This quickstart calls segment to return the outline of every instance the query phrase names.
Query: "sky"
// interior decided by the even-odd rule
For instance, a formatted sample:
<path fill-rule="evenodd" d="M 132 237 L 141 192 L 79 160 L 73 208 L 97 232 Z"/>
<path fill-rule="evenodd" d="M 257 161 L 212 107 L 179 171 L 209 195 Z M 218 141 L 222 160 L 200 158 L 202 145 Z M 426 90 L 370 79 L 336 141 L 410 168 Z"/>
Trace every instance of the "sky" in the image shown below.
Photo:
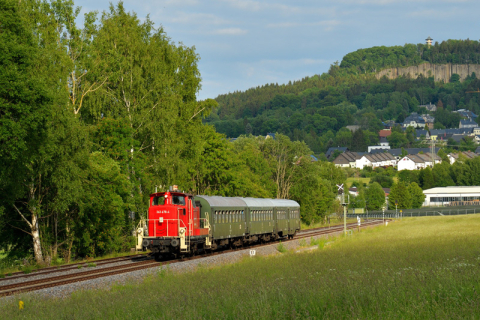
<path fill-rule="evenodd" d="M 478 40 L 480 1 L 475 0 L 315 0 L 282 1 L 278 0 L 124 0 L 126 11 L 135 12 L 140 20 L 144 20 L 148 14 L 157 27 L 162 27 L 173 42 L 195 48 L 200 57 L 199 66 L 202 79 L 202 87 L 196 98 L 201 100 L 236 91 L 240 91 L 270 83 L 282 84 L 327 72 L 331 64 L 342 59 L 348 53 L 363 48 L 423 43 L 428 36 L 439 42 L 450 39 L 465 39 Z M 76 0 L 74 5 L 82 7 L 81 16 L 86 12 L 108 10 L 109 2 L 101 0 Z"/>

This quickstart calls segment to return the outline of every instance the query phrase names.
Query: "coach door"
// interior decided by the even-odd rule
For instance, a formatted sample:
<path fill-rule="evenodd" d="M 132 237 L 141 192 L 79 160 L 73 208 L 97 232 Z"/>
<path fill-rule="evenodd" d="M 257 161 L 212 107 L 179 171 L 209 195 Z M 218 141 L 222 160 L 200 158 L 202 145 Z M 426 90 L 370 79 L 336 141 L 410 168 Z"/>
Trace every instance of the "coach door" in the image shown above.
<path fill-rule="evenodd" d="M 288 232 L 289 234 L 293 234 L 295 233 L 296 225 L 295 209 L 288 208 L 287 210 L 288 212 Z"/>

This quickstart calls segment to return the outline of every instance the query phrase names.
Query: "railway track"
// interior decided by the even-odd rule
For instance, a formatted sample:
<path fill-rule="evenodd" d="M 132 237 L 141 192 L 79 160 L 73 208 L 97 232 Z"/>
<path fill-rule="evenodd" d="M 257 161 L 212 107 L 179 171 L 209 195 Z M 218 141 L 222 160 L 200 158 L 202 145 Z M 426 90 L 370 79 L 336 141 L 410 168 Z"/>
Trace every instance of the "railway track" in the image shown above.
<path fill-rule="evenodd" d="M 160 262 L 149 259 L 111 267 L 93 268 L 89 270 L 62 275 L 58 275 L 34 280 L 29 280 L 1 286 L 1 281 L 0 282 L 0 297 L 9 296 L 23 292 L 34 291 L 98 278 L 121 274 L 156 267 L 163 265 L 198 259 L 202 258 L 226 253 L 246 249 L 245 247 L 238 248 L 206 253 L 199 255 L 166 261 Z M 51 274 L 78 269 L 78 265 L 85 265 L 85 262 L 60 268 L 54 267 L 46 268 L 30 274 L 16 274 L 0 280 L 8 280 L 23 278 L 27 279 L 34 276 Z M 338 226 L 334 227 L 330 227 L 305 230 L 297 234 L 294 239 L 283 239 L 284 242 L 295 241 L 299 239 L 341 232 L 343 231 L 343 226 Z M 96 266 L 110 264 L 138 258 L 139 255 L 114 258 L 96 261 Z M 361 228 L 382 224 L 382 220 L 375 220 L 362 223 Z M 269 242 L 264 244 L 258 244 L 247 247 L 254 248 L 271 245 L 276 243 Z M 358 224 L 348 224 L 347 229 L 356 229 Z"/>
<path fill-rule="evenodd" d="M 0 278 L 0 286 L 3 280 L 4 281 L 21 278 L 28 278 L 33 277 L 44 274 L 51 274 L 56 273 L 83 268 L 88 268 L 90 264 L 95 264 L 97 266 L 114 263 L 132 260 L 142 259 L 146 258 L 146 253 L 138 254 L 120 257 L 104 259 L 77 263 L 60 266 L 55 266 L 34 270 L 30 273 L 26 274 L 23 272 L 17 272 L 13 273 L 9 276 L 4 278 Z"/>

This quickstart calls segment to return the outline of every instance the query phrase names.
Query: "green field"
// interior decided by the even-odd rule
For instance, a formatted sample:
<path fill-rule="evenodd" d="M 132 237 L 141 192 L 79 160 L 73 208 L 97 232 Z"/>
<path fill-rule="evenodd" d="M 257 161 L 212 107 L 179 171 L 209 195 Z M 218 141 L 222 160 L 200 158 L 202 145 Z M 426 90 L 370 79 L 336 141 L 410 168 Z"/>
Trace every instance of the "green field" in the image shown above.
<path fill-rule="evenodd" d="M 362 178 L 356 177 L 358 178 L 351 177 L 346 179 L 346 187 L 349 188 L 350 188 L 353 182 L 356 181 L 361 183 L 365 183 L 367 186 L 371 178 Z"/>
<path fill-rule="evenodd" d="M 350 188 L 354 181 L 357 181 L 363 183 L 367 185 L 369 184 L 371 178 L 352 177 L 348 177 L 346 181 L 346 187 L 349 188 Z M 398 177 L 393 177 L 394 184 L 398 182 Z"/>
<path fill-rule="evenodd" d="M 480 319 L 480 313 L 480 215 L 410 218 L 391 223 L 386 227 L 378 227 L 345 237 L 320 242 L 318 250 L 309 250 L 298 253 L 288 252 L 268 257 L 246 258 L 239 263 L 212 268 L 202 267 L 190 273 L 176 274 L 167 271 L 150 278 L 140 285 L 118 286 L 108 291 L 93 291 L 78 293 L 66 300 L 45 300 L 24 296 L 3 304 L 0 308 L 0 314 L 6 319 L 179 319 L 405 319 Z M 18 311 L 18 299 L 25 301 L 25 310 Z"/>

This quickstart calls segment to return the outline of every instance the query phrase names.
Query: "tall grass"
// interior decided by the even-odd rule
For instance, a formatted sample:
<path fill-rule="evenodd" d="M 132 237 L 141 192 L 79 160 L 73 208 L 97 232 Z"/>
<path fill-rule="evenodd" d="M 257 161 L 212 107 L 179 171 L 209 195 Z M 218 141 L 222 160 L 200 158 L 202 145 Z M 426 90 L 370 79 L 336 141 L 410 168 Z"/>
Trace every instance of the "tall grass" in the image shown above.
<path fill-rule="evenodd" d="M 23 295 L 26 310 L 18 311 L 18 301 L 7 301 L 0 308 L 0 313 L 5 319 L 21 318 L 50 319 L 54 318 L 73 319 L 306 319 L 480 319 L 480 234 L 480 215 L 450 217 L 427 217 L 407 219 L 381 227 L 360 232 L 348 237 L 340 237 L 320 249 L 296 254 L 290 252 L 280 256 L 246 258 L 239 263 L 212 268 L 202 267 L 194 272 L 181 274 L 165 271 L 149 278 L 140 285 L 117 286 L 108 291 L 80 292 L 65 300 L 44 300 Z"/>

